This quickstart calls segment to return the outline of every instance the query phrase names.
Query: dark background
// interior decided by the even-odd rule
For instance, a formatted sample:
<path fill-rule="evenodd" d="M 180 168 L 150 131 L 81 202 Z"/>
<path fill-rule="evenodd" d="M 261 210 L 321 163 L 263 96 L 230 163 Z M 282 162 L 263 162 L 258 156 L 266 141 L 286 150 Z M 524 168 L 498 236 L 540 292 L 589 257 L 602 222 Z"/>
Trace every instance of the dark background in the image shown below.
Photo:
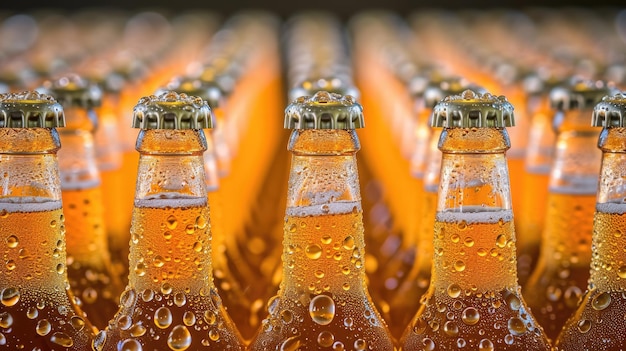
<path fill-rule="evenodd" d="M 224 15 L 229 15 L 242 9 L 259 9 L 268 10 L 285 17 L 302 10 L 311 9 L 331 11 L 344 18 L 348 17 L 358 11 L 368 9 L 386 9 L 395 11 L 401 14 L 407 14 L 421 8 L 476 9 L 500 7 L 519 9 L 536 6 L 558 7 L 571 6 L 594 7 L 626 7 L 626 1 L 606 0 L 593 1 L 589 0 L 514 0 L 510 1 L 486 0 L 440 0 L 436 1 L 414 0 L 387 0 L 383 1 L 365 0 L 325 0 L 303 1 L 267 0 L 167 0 L 120 0 L 98 1 L 53 0 L 47 1 L 1 0 L 0 12 L 11 12 L 32 11 L 42 9 L 54 9 L 68 11 L 74 11 L 87 8 L 102 7 L 133 11 L 144 10 L 160 10 L 171 13 L 183 12 L 195 9 L 204 9 L 213 10 Z"/>

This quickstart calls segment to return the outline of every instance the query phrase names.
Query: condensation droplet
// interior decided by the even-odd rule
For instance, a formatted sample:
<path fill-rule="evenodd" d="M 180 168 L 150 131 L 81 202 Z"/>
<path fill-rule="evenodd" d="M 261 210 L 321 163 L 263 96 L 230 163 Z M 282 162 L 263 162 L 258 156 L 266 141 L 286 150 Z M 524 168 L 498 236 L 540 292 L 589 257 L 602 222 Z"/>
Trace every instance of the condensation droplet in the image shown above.
<path fill-rule="evenodd" d="M 494 346 L 491 340 L 487 339 L 482 339 L 479 343 L 479 351 L 492 351 L 494 350 Z"/>
<path fill-rule="evenodd" d="M 577 325 L 578 330 L 582 333 L 587 333 L 591 328 L 592 324 L 590 320 L 582 319 L 584 320 L 580 320 Z"/>
<path fill-rule="evenodd" d="M 56 332 L 50 337 L 51 342 L 66 348 L 73 346 L 74 343 L 72 338 L 68 335 L 62 332 Z"/>
<path fill-rule="evenodd" d="M 353 237 L 351 236 L 347 236 L 343 241 L 342 245 L 344 249 L 349 250 L 353 250 L 355 247 L 355 241 Z"/>
<path fill-rule="evenodd" d="M 354 343 L 354 349 L 358 351 L 362 351 L 366 349 L 367 347 L 367 343 L 365 340 L 361 339 L 357 339 Z"/>
<path fill-rule="evenodd" d="M 460 260 L 459 260 L 454 263 L 454 268 L 457 272 L 461 272 L 465 270 L 466 266 L 464 261 Z"/>
<path fill-rule="evenodd" d="M 84 329 L 85 325 L 85 321 L 82 317 L 78 316 L 75 315 L 70 318 L 70 322 L 72 326 L 75 330 L 80 331 Z"/>
<path fill-rule="evenodd" d="M 320 332 L 317 338 L 317 340 L 318 344 L 322 347 L 330 347 L 333 345 L 334 341 L 334 336 L 331 332 L 327 331 L 324 331 Z"/>
<path fill-rule="evenodd" d="M 296 351 L 300 348 L 301 344 L 299 337 L 299 335 L 297 335 L 289 338 L 282 342 L 280 346 L 280 351 Z"/>
<path fill-rule="evenodd" d="M 185 305 L 187 300 L 185 294 L 180 292 L 174 295 L 174 302 L 176 306 L 181 307 Z"/>
<path fill-rule="evenodd" d="M 308 245 L 305 250 L 305 252 L 308 258 L 316 260 L 320 258 L 322 254 L 322 247 L 316 244 L 312 244 L 314 245 Z"/>
<path fill-rule="evenodd" d="M 496 241 L 496 246 L 500 248 L 504 248 L 505 247 L 507 242 L 507 238 L 506 235 L 502 234 L 501 234 L 497 236 Z"/>
<path fill-rule="evenodd" d="M 119 346 L 118 350 L 123 351 L 141 351 L 143 350 L 141 345 L 137 340 L 133 339 L 127 339 Z"/>
<path fill-rule="evenodd" d="M 192 337 L 189 331 L 186 326 L 180 325 L 176 325 L 169 334 L 167 340 L 167 344 L 171 350 L 180 351 L 185 350 L 191 345 L 192 341 Z"/>
<path fill-rule="evenodd" d="M 195 324 L 196 320 L 195 314 L 194 313 L 190 311 L 186 311 L 183 315 L 183 323 L 187 326 L 192 326 Z"/>
<path fill-rule="evenodd" d="M 611 303 L 611 297 L 609 293 L 605 292 L 603 292 L 593 298 L 591 304 L 594 309 L 598 311 L 606 309 Z"/>
<path fill-rule="evenodd" d="M 52 327 L 50 323 L 47 319 L 41 319 L 43 320 L 39 320 L 36 326 L 36 333 L 41 336 L 45 336 L 46 335 L 50 332 Z"/>
<path fill-rule="evenodd" d="M 343 343 L 339 341 L 337 341 L 332 345 L 333 349 L 333 351 L 344 351 L 345 349 L 345 347 Z"/>
<path fill-rule="evenodd" d="M 526 327 L 524 323 L 521 319 L 516 317 L 513 317 L 508 320 L 508 329 L 511 334 L 514 335 L 518 336 L 524 334 L 526 331 Z"/>
<path fill-rule="evenodd" d="M 217 317 L 216 313 L 210 310 L 208 310 L 204 312 L 203 318 L 207 324 L 212 325 L 214 325 L 217 321 Z"/>
<path fill-rule="evenodd" d="M 458 336 L 459 330 L 458 326 L 455 322 L 449 321 L 447 321 L 444 325 L 443 329 L 446 334 L 451 337 L 455 337 Z"/>
<path fill-rule="evenodd" d="M 479 322 L 480 316 L 480 315 L 478 311 L 473 307 L 467 307 L 462 313 L 461 317 L 463 322 L 468 325 L 474 325 Z"/>
<path fill-rule="evenodd" d="M 167 218 L 166 223 L 167 227 L 171 230 L 172 230 L 176 229 L 178 223 L 176 217 L 173 215 L 171 215 Z"/>
<path fill-rule="evenodd" d="M 331 297 L 324 295 L 318 295 L 312 299 L 309 305 L 309 313 L 313 321 L 321 325 L 327 325 L 331 323 L 334 318 L 335 314 L 335 303 Z"/>
<path fill-rule="evenodd" d="M 214 341 L 220 340 L 219 339 L 220 335 L 218 331 L 219 330 L 213 329 L 209 331 L 209 338 Z"/>
<path fill-rule="evenodd" d="M 170 310 L 166 307 L 160 307 L 155 311 L 154 316 L 154 322 L 156 326 L 162 329 L 168 328 L 171 325 L 172 321 L 172 315 Z"/>
<path fill-rule="evenodd" d="M 293 318 L 293 314 L 291 311 L 287 310 L 283 310 L 281 313 L 281 318 L 284 323 L 288 324 L 292 322 Z"/>
<path fill-rule="evenodd" d="M 39 312 L 36 307 L 29 307 L 27 310 L 26 314 L 27 318 L 31 319 L 35 319 L 38 317 L 39 313 Z"/>
<path fill-rule="evenodd" d="M 7 312 L 0 312 L 0 327 L 6 329 L 10 328 L 13 324 L 13 318 L 11 314 Z"/>
<path fill-rule="evenodd" d="M 16 235 L 11 235 L 6 239 L 7 245 L 10 248 L 15 248 L 19 245 L 19 241 Z"/>
<path fill-rule="evenodd" d="M 423 350 L 427 351 L 431 351 L 435 349 L 436 345 L 434 341 L 433 340 L 429 338 L 425 338 L 422 342 L 424 347 L 423 346 Z"/>
<path fill-rule="evenodd" d="M 3 305 L 9 307 L 13 306 L 18 303 L 18 302 L 20 298 L 20 293 L 18 289 L 16 288 L 9 287 L 4 289 L 1 294 L 0 300 Z"/>

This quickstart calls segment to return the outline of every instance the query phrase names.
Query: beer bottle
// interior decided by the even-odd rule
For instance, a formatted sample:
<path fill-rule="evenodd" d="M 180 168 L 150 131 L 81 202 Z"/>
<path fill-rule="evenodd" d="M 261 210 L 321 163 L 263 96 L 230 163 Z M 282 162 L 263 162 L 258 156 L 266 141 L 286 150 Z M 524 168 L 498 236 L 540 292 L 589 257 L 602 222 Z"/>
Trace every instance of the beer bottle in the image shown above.
<path fill-rule="evenodd" d="M 527 307 L 517 283 L 515 239 L 507 163 L 505 153 L 510 144 L 505 127 L 514 125 L 513 107 L 505 98 L 465 90 L 462 94 L 447 97 L 435 107 L 430 125 L 443 128 L 439 142 L 442 158 L 439 189 L 434 229 L 434 250 L 432 276 L 429 289 L 421 300 L 421 306 L 405 331 L 400 343 L 403 350 L 447 350 L 463 348 L 485 350 L 550 350 L 549 341 Z"/>
<path fill-rule="evenodd" d="M 428 289 L 431 277 L 433 250 L 433 228 L 437 207 L 437 203 L 441 162 L 441 153 L 438 148 L 439 134 L 440 136 L 442 127 L 429 127 L 427 134 L 423 136 L 427 140 L 420 142 L 428 144 L 425 151 L 424 165 L 420 166 L 423 170 L 420 177 L 423 181 L 421 197 L 422 205 L 421 212 L 415 221 L 419 221 L 415 249 L 415 260 L 406 278 L 397 291 L 391 303 L 391 312 L 390 323 L 392 332 L 399 337 L 420 306 L 420 297 L 424 295 Z M 465 90 L 470 89 L 475 92 L 484 92 L 482 88 L 470 85 L 468 81 L 458 77 L 442 77 L 437 84 L 431 84 L 424 90 L 423 99 L 423 109 L 432 112 L 437 103 L 447 96 L 459 94 Z M 428 127 L 430 123 L 429 117 L 425 117 L 420 121 Z"/>
<path fill-rule="evenodd" d="M 624 252 L 625 240 L 623 234 L 626 230 L 625 175 L 626 130 L 624 126 L 626 107 L 626 95 L 619 93 L 612 96 L 608 96 L 595 106 L 592 121 L 593 126 L 604 127 L 599 137 L 598 146 L 603 152 L 593 229 L 591 267 L 588 289 L 575 312 L 566 323 L 557 340 L 556 345 L 557 350 L 615 350 L 622 349 L 626 343 L 624 319 L 626 312 L 626 285 L 624 279 L 626 275 L 626 256 Z"/>
<path fill-rule="evenodd" d="M 106 329 L 97 335 L 93 345 L 95 350 L 244 350 L 241 337 L 226 312 L 213 282 L 212 272 L 210 223 L 202 153 L 206 150 L 206 141 L 202 129 L 211 127 L 212 123 L 210 108 L 202 99 L 172 92 L 165 92 L 160 95 L 141 98 L 134 109 L 133 126 L 141 129 L 136 146 L 140 156 L 135 203 L 132 215 L 129 283 L 120 299 L 119 310 Z"/>
<path fill-rule="evenodd" d="M 293 129 L 288 148 L 293 154 L 289 180 L 286 215 L 284 224 L 283 273 L 279 293 L 268 301 L 269 314 L 251 343 L 250 350 L 318 350 L 322 348 L 368 350 L 393 350 L 392 337 L 370 298 L 365 282 L 364 261 L 364 244 L 361 203 L 355 153 L 361 148 L 354 129 L 363 127 L 362 107 L 350 97 L 321 91 L 310 97 L 300 97 L 286 108 L 285 127 Z"/>
<path fill-rule="evenodd" d="M 550 174 L 546 218 L 539 258 L 535 269 L 529 278 L 524 291 L 529 305 L 550 338 L 555 339 L 566 321 L 575 310 L 579 300 L 587 285 L 591 260 L 591 246 L 593 219 L 597 185 L 601 159 L 601 153 L 595 146 L 600 130 L 588 124 L 594 105 L 611 91 L 605 83 L 582 80 L 573 82 L 568 86 L 553 89 L 550 94 L 551 105 L 564 113 L 557 113 L 554 122 L 557 134 L 553 165 Z"/>
<path fill-rule="evenodd" d="M 65 126 L 63 109 L 51 96 L 33 92 L 0 95 L 0 172 L 3 180 L 0 184 L 0 238 L 3 244 L 3 267 L 0 274 L 0 345 L 12 350 L 86 350 L 91 343 L 95 330 L 85 317 L 69 287 L 66 266 L 65 226 L 61 202 L 61 184 L 56 154 L 60 146 L 59 137 L 55 128 Z"/>
<path fill-rule="evenodd" d="M 69 75 L 43 84 L 64 108 L 66 119 L 66 127 L 58 133 L 64 146 L 58 153 L 63 205 L 66 222 L 67 268 L 70 286 L 74 295 L 81 298 L 83 310 L 96 327 L 104 328 L 111 317 L 117 310 L 119 296 L 123 290 L 123 284 L 111 265 L 104 215 L 101 182 L 95 153 L 93 132 L 97 123 L 94 107 L 100 104 L 102 92 L 99 88 L 76 75 Z"/>

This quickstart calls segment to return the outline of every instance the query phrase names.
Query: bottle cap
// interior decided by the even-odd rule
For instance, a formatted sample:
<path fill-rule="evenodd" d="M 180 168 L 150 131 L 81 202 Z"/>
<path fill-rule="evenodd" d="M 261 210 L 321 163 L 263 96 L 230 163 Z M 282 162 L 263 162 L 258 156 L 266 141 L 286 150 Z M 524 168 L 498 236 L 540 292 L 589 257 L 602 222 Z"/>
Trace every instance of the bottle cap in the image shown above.
<path fill-rule="evenodd" d="M 445 97 L 441 102 L 434 107 L 430 125 L 434 127 L 457 128 L 486 128 L 507 127 L 514 126 L 514 120 L 513 107 L 504 96 L 495 96 L 489 93 L 477 93 L 471 90 L 466 90 L 460 94 Z"/>
<path fill-rule="evenodd" d="M 336 77 L 323 77 L 321 78 L 310 78 L 302 81 L 289 91 L 289 100 L 292 101 L 301 96 L 311 96 L 320 91 L 325 91 L 341 95 L 351 95 L 355 100 L 359 100 L 360 93 L 358 89 L 344 78 Z"/>
<path fill-rule="evenodd" d="M 552 89 L 550 93 L 550 100 L 552 108 L 559 110 L 566 110 L 592 108 L 601 101 L 604 96 L 609 95 L 615 92 L 615 87 L 602 81 L 598 81 L 575 79 L 567 86 L 562 86 Z"/>
<path fill-rule="evenodd" d="M 0 128 L 53 128 L 65 126 L 65 121 L 63 107 L 50 96 L 45 94 L 41 94 L 35 91 L 26 91 L 18 93 L 12 93 L 0 94 Z"/>
<path fill-rule="evenodd" d="M 205 129 L 213 127 L 213 122 L 211 110 L 207 102 L 196 96 L 189 96 L 183 93 L 180 94 L 173 91 L 166 91 L 158 95 L 153 95 L 141 98 L 133 111 L 133 128 L 148 129 Z"/>
<path fill-rule="evenodd" d="M 56 100 L 66 108 L 71 107 L 76 107 L 89 109 L 91 108 L 100 106 L 102 101 L 102 91 L 97 85 L 90 82 L 78 75 L 74 74 L 70 74 L 52 81 L 45 82 L 43 88 L 45 92 L 55 97 Z"/>
<path fill-rule="evenodd" d="M 595 105 L 592 117 L 592 126 L 601 127 L 626 127 L 626 93 L 620 92 L 613 95 L 608 95 L 602 98 L 602 101 Z"/>
<path fill-rule="evenodd" d="M 362 110 L 362 106 L 356 102 L 352 96 L 348 95 L 344 96 L 324 91 L 320 91 L 311 96 L 303 96 L 299 97 L 286 108 L 285 113 L 284 127 L 287 129 L 355 129 L 364 127 L 364 122 Z"/>
<path fill-rule="evenodd" d="M 473 85 L 466 79 L 459 77 L 449 77 L 436 82 L 431 83 L 424 91 L 423 96 L 426 108 L 432 109 L 443 99 L 447 96 L 460 94 L 469 89 L 473 92 L 483 94 L 487 92 L 484 88 Z"/>
<path fill-rule="evenodd" d="M 221 107 L 223 103 L 224 95 L 221 88 L 217 82 L 213 81 L 207 81 L 199 79 L 186 77 L 175 77 L 167 86 L 167 90 L 175 91 L 179 93 L 183 93 L 189 96 L 197 96 L 206 101 L 211 108 L 214 109 Z"/>

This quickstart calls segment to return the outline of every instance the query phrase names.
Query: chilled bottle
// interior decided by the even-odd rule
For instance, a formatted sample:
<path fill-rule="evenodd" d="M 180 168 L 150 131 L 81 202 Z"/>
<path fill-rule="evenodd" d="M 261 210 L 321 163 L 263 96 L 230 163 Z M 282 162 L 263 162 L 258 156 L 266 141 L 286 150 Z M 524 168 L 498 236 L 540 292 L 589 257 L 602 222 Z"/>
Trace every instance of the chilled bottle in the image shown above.
<path fill-rule="evenodd" d="M 476 93 L 467 90 L 461 94 L 447 97 L 434 108 L 431 126 L 443 128 L 439 142 L 442 158 L 437 212 L 435 217 L 433 246 L 434 250 L 432 275 L 429 290 L 421 299 L 421 306 L 405 331 L 400 343 L 402 350 L 447 350 L 463 348 L 485 350 L 550 350 L 549 341 L 527 307 L 517 283 L 515 239 L 507 163 L 505 153 L 510 144 L 505 127 L 513 126 L 513 108 L 504 97 Z"/>
<path fill-rule="evenodd" d="M 93 133 L 98 121 L 93 108 L 101 103 L 101 89 L 76 75 L 70 75 L 45 83 L 45 88 L 63 105 L 66 117 L 66 127 L 60 131 L 59 135 L 64 146 L 58 153 L 62 195 L 65 219 L 67 254 L 67 268 L 70 284 L 73 294 L 81 298 L 83 310 L 96 327 L 103 328 L 116 311 L 123 285 L 119 276 L 112 266 L 109 253 L 103 202 L 103 195 L 95 151 Z"/>
<path fill-rule="evenodd" d="M 537 319 L 551 339 L 555 339 L 566 321 L 575 310 L 579 300 L 586 288 L 589 277 L 589 268 L 591 261 L 591 246 L 593 219 L 601 154 L 596 145 L 600 129 L 589 125 L 589 121 L 594 105 L 612 90 L 603 83 L 591 81 L 574 81 L 569 86 L 552 89 L 550 98 L 552 105 L 561 113 L 557 113 L 554 122 L 557 134 L 553 162 L 550 175 L 545 226 L 537 265 L 524 288 L 525 296 Z"/>
<path fill-rule="evenodd" d="M 65 226 L 61 198 L 61 184 L 56 154 L 60 146 L 59 137 L 55 128 L 65 126 L 63 108 L 52 97 L 34 92 L 21 93 L 0 95 L 0 173 L 4 175 L 0 187 L 0 238 L 3 244 L 3 259 L 5 263 L 0 273 L 0 344 L 8 350 L 69 350 L 82 351 L 88 349 L 95 331 L 80 308 L 79 298 L 75 297 L 69 288 L 66 266 Z"/>
<path fill-rule="evenodd" d="M 603 153 L 593 228 L 591 269 L 588 288 L 575 312 L 566 323 L 556 342 L 556 350 L 622 350 L 626 342 L 626 325 L 624 319 L 626 312 L 626 256 L 623 249 L 626 244 L 624 234 L 626 230 L 625 175 L 626 130 L 624 126 L 626 107 L 626 95 L 619 93 L 612 96 L 608 96 L 595 106 L 593 114 L 593 126 L 604 127 L 600 135 L 598 145 Z"/>
<path fill-rule="evenodd" d="M 94 342 L 94 349 L 98 351 L 120 350 L 244 350 L 243 341 L 227 314 L 213 282 L 212 274 L 210 221 L 202 153 L 206 150 L 206 141 L 202 129 L 212 127 L 210 108 L 202 99 L 172 92 L 164 92 L 160 95 L 141 98 L 134 110 L 134 128 L 141 128 L 137 143 L 140 158 L 131 229 L 130 266 L 129 283 L 120 299 L 119 310 L 106 329 L 99 333 Z"/>
<path fill-rule="evenodd" d="M 318 350 L 323 348 L 367 350 L 393 350 L 392 338 L 384 322 L 372 303 L 365 283 L 363 223 L 356 160 L 359 142 L 354 130 L 363 126 L 362 108 L 352 98 L 322 91 L 311 97 L 300 97 L 287 107 L 284 126 L 293 130 L 288 149 L 293 153 L 284 226 L 282 283 L 278 294 L 268 301 L 269 316 L 264 320 L 258 333 L 251 342 L 250 350 Z"/>

